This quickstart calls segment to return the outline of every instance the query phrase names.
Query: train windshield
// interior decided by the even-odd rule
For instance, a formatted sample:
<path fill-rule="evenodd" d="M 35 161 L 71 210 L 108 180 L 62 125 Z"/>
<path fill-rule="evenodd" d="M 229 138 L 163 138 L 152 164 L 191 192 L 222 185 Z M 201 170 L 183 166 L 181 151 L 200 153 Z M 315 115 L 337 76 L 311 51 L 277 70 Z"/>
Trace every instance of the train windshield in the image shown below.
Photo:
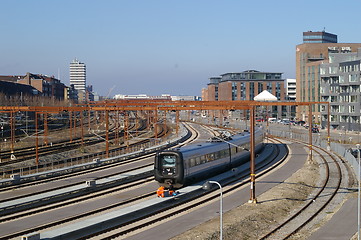
<path fill-rule="evenodd" d="M 165 168 L 175 167 L 176 165 L 176 156 L 172 155 L 163 155 L 162 158 L 162 166 Z"/>

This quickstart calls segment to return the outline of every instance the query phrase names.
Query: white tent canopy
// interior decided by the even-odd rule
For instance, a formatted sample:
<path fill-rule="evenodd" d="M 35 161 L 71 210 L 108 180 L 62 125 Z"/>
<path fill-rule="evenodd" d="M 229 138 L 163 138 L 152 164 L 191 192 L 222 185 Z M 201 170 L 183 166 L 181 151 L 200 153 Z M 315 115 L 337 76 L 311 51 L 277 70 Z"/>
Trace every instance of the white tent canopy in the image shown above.
<path fill-rule="evenodd" d="M 261 93 L 254 97 L 254 100 L 257 101 L 276 101 L 278 100 L 277 97 L 276 97 L 266 90 L 262 91 Z"/>

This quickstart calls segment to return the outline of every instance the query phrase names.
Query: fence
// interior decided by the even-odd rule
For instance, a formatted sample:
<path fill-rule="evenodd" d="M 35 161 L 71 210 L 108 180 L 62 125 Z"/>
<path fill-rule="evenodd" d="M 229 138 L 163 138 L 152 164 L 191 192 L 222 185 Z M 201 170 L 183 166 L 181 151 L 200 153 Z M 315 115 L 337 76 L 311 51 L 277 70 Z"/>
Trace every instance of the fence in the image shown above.
<path fill-rule="evenodd" d="M 330 145 L 330 149 L 337 154 L 343 157 L 349 164 L 352 168 L 355 174 L 358 178 L 358 180 L 360 176 L 359 169 L 359 165 L 358 161 L 352 154 L 349 148 L 335 142 L 331 142 Z M 308 138 L 308 132 L 304 134 L 300 133 L 295 133 L 291 131 L 286 131 L 272 130 L 272 129 L 268 131 L 272 135 L 280 137 L 294 139 L 303 141 L 308 143 L 309 139 Z M 312 139 L 312 145 L 322 147 L 320 148 L 328 149 L 327 139 L 327 135 L 323 132 L 324 133 L 313 134 Z"/>

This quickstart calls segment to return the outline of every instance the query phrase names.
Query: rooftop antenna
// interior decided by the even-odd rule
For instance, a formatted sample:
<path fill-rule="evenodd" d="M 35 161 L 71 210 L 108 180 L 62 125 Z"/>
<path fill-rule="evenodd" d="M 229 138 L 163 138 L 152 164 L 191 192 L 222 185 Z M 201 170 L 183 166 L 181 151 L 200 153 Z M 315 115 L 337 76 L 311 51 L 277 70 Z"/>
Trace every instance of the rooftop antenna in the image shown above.
<path fill-rule="evenodd" d="M 58 75 L 57 79 L 60 80 L 60 68 L 58 68 Z"/>

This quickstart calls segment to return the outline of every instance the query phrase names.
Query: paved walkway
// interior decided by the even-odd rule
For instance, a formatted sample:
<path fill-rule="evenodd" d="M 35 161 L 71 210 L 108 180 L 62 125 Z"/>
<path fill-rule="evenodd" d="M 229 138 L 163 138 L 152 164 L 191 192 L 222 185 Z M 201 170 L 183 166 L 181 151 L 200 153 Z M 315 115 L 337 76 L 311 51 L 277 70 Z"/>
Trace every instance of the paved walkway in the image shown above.
<path fill-rule="evenodd" d="M 311 236 L 308 240 L 349 240 L 357 231 L 357 198 L 351 198 L 346 201 L 340 209 L 340 210 L 336 212 L 333 216 L 326 224 L 313 234 Z"/>

